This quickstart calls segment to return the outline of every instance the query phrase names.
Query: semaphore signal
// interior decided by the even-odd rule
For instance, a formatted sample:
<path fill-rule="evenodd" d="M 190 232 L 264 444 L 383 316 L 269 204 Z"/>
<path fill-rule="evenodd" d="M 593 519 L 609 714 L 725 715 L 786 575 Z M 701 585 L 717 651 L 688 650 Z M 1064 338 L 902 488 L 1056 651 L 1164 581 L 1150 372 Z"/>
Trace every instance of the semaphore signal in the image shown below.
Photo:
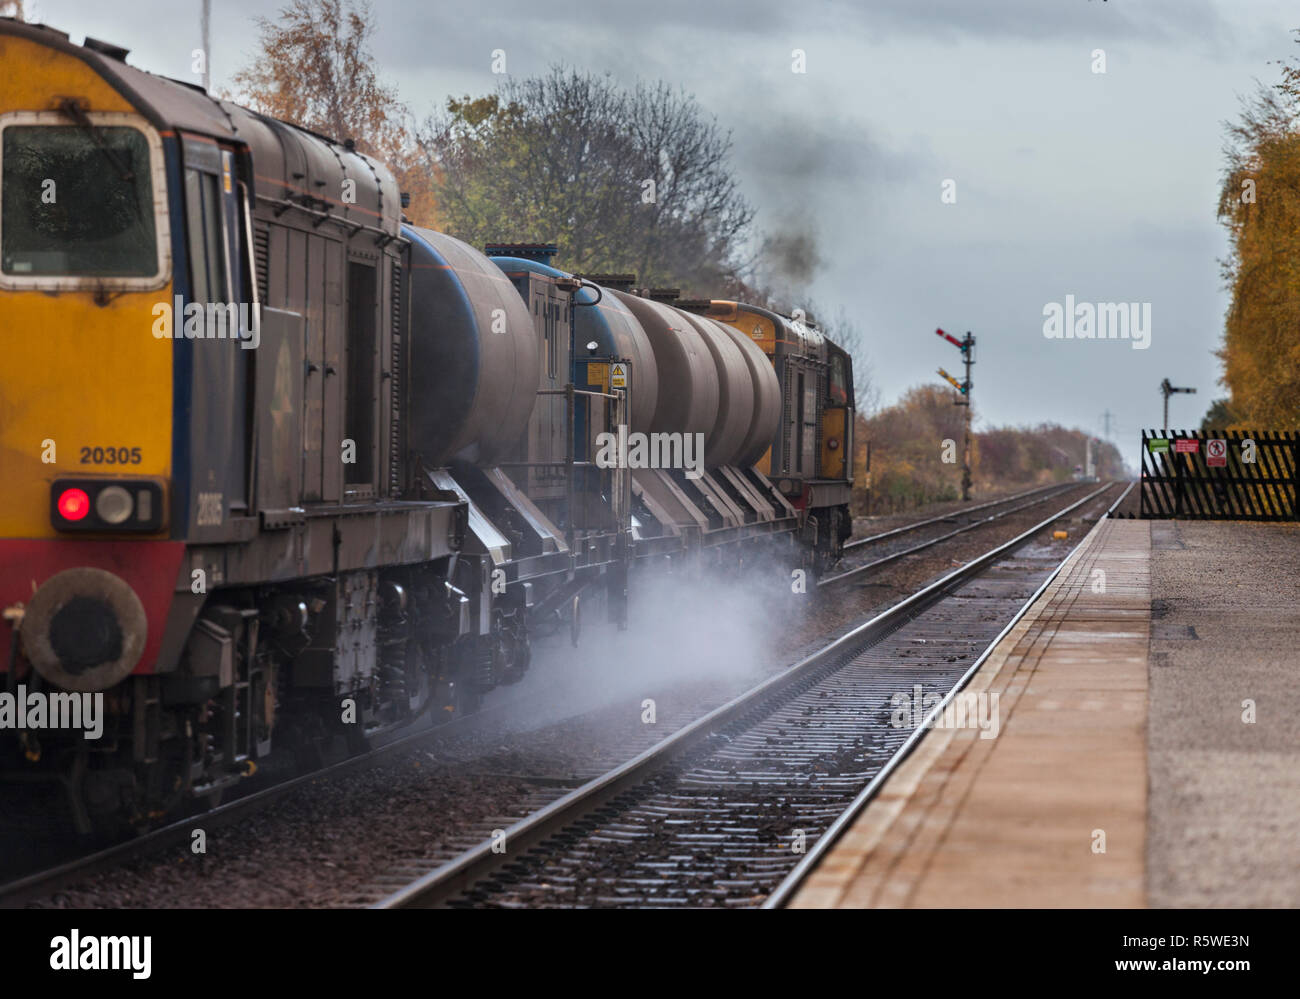
<path fill-rule="evenodd" d="M 960 382 L 940 367 L 937 372 L 957 389 L 961 396 L 954 403 L 966 406 L 964 433 L 963 460 L 962 499 L 967 501 L 970 497 L 971 473 L 970 461 L 971 441 L 971 423 L 970 392 L 973 386 L 969 371 L 973 363 L 973 348 L 975 344 L 975 338 L 968 330 L 963 339 L 958 339 L 947 333 L 941 328 L 937 328 L 935 333 L 960 349 L 965 367 L 965 379 Z"/>
<path fill-rule="evenodd" d="M 1163 398 L 1163 416 L 1162 429 L 1168 429 L 1168 415 L 1169 395 L 1178 393 L 1195 394 L 1197 390 L 1193 387 L 1177 387 L 1173 386 L 1167 377 L 1161 382 L 1160 391 Z"/>
<path fill-rule="evenodd" d="M 966 335 L 969 340 L 969 344 L 962 340 L 959 340 L 948 334 L 943 329 L 938 328 L 935 333 L 947 340 L 951 343 L 964 351 L 968 350 L 970 345 L 973 345 L 974 341 L 969 332 Z"/>
<path fill-rule="evenodd" d="M 964 395 L 967 393 L 969 387 L 968 384 L 959 381 L 947 372 L 941 367 L 937 369 L 937 373 L 951 384 L 955 388 Z"/>

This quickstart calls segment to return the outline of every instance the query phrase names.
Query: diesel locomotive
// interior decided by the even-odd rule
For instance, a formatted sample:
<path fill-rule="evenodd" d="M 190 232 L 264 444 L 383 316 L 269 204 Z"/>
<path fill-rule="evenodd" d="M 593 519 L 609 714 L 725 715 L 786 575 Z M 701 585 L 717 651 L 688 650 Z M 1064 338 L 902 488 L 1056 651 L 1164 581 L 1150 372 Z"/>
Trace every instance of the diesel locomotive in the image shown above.
<path fill-rule="evenodd" d="M 805 321 L 733 301 L 680 301 L 673 291 L 634 290 L 634 276 L 576 276 L 553 266 L 554 246 L 504 243 L 477 250 L 449 235 L 408 225 L 392 172 L 351 143 L 315 134 L 128 65 L 124 49 L 89 38 L 80 46 L 52 29 L 0 19 L 0 322 L 7 354 L 0 375 L 0 688 L 9 705 L 69 694 L 98 697 L 97 733 L 0 720 L 0 782 L 44 776 L 64 782 L 76 827 L 147 822 L 194 798 L 216 799 L 275 751 L 307 754 L 340 737 L 357 747 L 384 728 L 473 709 L 487 691 L 525 675 L 536 629 L 568 625 L 576 642 L 584 603 L 623 625 L 642 572 L 735 571 L 760 557 L 815 570 L 834 562 L 848 533 L 854 405 L 850 357 Z M 630 460 L 644 444 L 668 460 Z"/>

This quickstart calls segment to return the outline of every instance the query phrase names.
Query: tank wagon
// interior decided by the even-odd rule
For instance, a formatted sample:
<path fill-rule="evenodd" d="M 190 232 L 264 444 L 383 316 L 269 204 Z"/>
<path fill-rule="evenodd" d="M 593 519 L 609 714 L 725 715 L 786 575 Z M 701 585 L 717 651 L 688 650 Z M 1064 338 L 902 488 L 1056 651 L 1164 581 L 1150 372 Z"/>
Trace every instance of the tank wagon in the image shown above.
<path fill-rule="evenodd" d="M 543 277 L 582 282 L 574 298 L 573 383 L 583 391 L 622 395 L 628 435 L 695 435 L 702 444 L 699 467 L 630 467 L 633 556 L 635 560 L 687 558 L 725 565 L 791 543 L 800 525 L 797 511 L 754 466 L 778 432 L 781 390 L 774 369 L 761 350 L 728 326 L 629 291 L 635 279 L 626 275 L 594 275 L 579 279 L 550 265 L 556 247 L 542 244 L 492 244 L 486 250 L 516 283 Z M 575 432 L 577 452 L 585 461 L 596 455 L 595 430 L 587 433 L 580 413 Z"/>
<path fill-rule="evenodd" d="M 854 407 L 851 355 L 820 333 L 814 322 L 804 316 L 786 317 L 753 305 L 729 301 L 682 301 L 678 305 L 726 325 L 760 348 L 776 372 L 781 400 L 779 429 L 757 462 L 757 469 L 777 484 L 779 491 L 800 514 L 804 542 L 816 555 L 819 569 L 837 563 L 852 529 L 851 507 Z"/>
<path fill-rule="evenodd" d="M 794 566 L 834 556 L 827 539 L 846 529 L 853 388 L 845 354 L 792 321 L 739 304 L 663 302 L 614 277 L 577 277 L 551 266 L 551 249 L 510 243 L 481 252 L 450 236 L 406 224 L 391 171 L 354 148 L 129 66 L 120 47 L 0 18 L 0 315 L 9 355 L 0 373 L 0 609 L 0 709 L 83 695 L 99 703 L 99 729 L 0 715 L 0 780 L 61 780 L 78 829 L 146 823 L 193 799 L 215 800 L 275 752 L 311 759 L 340 739 L 357 748 L 383 729 L 473 709 L 489 690 L 526 674 L 533 634 L 566 625 L 576 643 L 584 600 L 621 626 L 635 604 L 634 574 L 665 569 L 731 571 L 762 553 Z M 636 436 L 667 438 L 674 461 L 634 461 Z"/>

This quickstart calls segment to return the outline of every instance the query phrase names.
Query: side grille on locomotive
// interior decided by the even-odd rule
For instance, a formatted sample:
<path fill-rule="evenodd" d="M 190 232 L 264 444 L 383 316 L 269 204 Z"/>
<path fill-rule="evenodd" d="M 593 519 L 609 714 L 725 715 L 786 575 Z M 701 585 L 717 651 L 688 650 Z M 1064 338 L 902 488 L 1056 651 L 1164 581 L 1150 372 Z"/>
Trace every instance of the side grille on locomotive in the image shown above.
<path fill-rule="evenodd" d="M 264 303 L 268 301 L 269 276 L 269 229 L 264 226 L 260 228 L 254 226 L 254 250 L 256 279 L 258 284 L 259 300 Z"/>
<path fill-rule="evenodd" d="M 392 340 L 391 375 L 389 386 L 391 404 L 390 421 L 389 486 L 389 495 L 395 498 L 400 496 L 403 486 L 401 471 L 401 383 L 403 356 L 402 323 L 402 267 L 394 262 L 392 269 L 392 297 L 391 306 Z"/>

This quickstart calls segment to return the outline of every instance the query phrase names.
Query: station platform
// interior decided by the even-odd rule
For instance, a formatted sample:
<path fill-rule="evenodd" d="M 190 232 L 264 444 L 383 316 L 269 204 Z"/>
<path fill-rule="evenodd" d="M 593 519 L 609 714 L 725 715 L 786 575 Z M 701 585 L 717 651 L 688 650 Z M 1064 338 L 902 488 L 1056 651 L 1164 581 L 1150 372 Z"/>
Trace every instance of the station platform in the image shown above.
<path fill-rule="evenodd" d="M 1097 523 L 1054 580 L 974 675 L 966 691 L 998 695 L 998 737 L 985 739 L 978 728 L 930 729 L 804 882 L 789 907 L 994 907 L 1295 906 L 1300 902 L 1300 543 L 1297 525 L 1107 519 Z"/>

